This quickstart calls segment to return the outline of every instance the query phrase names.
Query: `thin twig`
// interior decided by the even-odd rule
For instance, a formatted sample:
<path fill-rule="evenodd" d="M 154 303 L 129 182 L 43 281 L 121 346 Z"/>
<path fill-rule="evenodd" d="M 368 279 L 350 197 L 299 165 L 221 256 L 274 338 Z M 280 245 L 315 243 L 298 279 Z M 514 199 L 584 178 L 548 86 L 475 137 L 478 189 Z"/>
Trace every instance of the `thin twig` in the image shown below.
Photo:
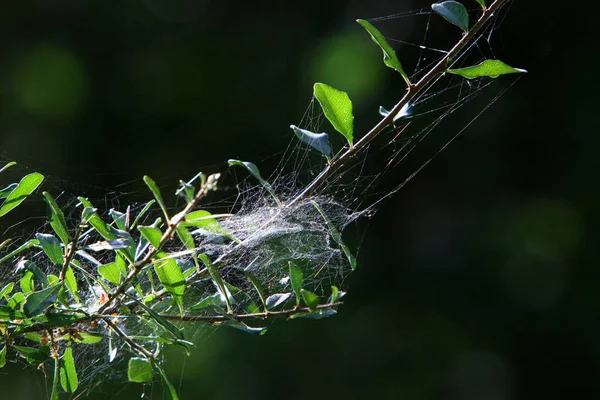
<path fill-rule="evenodd" d="M 111 306 L 113 302 L 129 288 L 132 282 L 137 276 L 143 268 L 149 265 L 153 262 L 153 258 L 174 235 L 179 225 L 184 221 L 186 216 L 198 203 L 201 199 L 205 197 L 214 186 L 220 175 L 216 174 L 209 176 L 205 184 L 201 186 L 198 192 L 190 202 L 189 202 L 182 211 L 172 217 L 169 221 L 166 229 L 159 242 L 158 246 L 154 247 L 150 247 L 144 258 L 134 265 L 134 267 L 129 273 L 127 277 L 111 295 L 103 305 L 98 309 L 98 313 L 103 313 Z"/>
<path fill-rule="evenodd" d="M 494 14 L 507 0 L 497 0 L 483 11 L 482 15 L 473 26 L 447 54 L 443 56 L 439 62 L 420 80 L 416 83 L 409 86 L 405 94 L 402 98 L 384 118 L 353 146 L 348 148 L 345 152 L 330 162 L 323 170 L 301 193 L 288 203 L 288 206 L 294 205 L 301 200 L 309 196 L 318 188 L 323 184 L 350 159 L 359 153 L 390 124 L 403 107 L 415 98 L 423 91 L 439 76 L 444 74 L 450 61 L 456 58 L 464 48 L 468 45 Z"/>

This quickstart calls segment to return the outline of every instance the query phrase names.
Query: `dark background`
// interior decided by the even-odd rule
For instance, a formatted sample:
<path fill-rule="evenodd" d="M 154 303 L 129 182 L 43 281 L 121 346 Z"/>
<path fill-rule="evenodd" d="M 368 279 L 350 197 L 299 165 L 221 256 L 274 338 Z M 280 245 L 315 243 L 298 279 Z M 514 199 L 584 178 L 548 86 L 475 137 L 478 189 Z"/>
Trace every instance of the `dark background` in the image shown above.
<path fill-rule="evenodd" d="M 277 321 L 263 338 L 228 330 L 202 334 L 195 352 L 185 360 L 176 354 L 168 367 L 183 399 L 345 398 L 434 399 L 545 399 L 590 398 L 600 395 L 600 336 L 596 223 L 599 219 L 596 152 L 598 148 L 596 56 L 591 7 L 584 3 L 512 1 L 492 40 L 492 49 L 506 62 L 530 71 L 421 173 L 381 207 L 369 224 L 359 249 L 359 268 L 346 283 L 349 294 L 338 316 L 324 321 Z M 133 0 L 126 2 L 21 1 L 4 4 L 0 17 L 0 157 L 49 176 L 44 190 L 104 200 L 108 207 L 149 198 L 139 178 L 146 173 L 165 186 L 192 176 L 202 167 L 225 168 L 223 161 L 232 157 L 256 161 L 264 172 L 274 167 L 279 154 L 289 142 L 288 124 L 298 123 L 310 99 L 313 81 L 324 81 L 349 92 L 355 103 L 358 134 L 377 121 L 376 106 L 393 104 L 401 95 L 402 81 L 382 65 L 380 52 L 353 20 L 406 12 L 430 5 L 420 1 L 293 1 L 267 2 Z M 45 399 L 41 373 L 13 366 L 0 372 L 2 399 Z M 420 44 L 426 19 L 414 16 L 377 24 L 389 36 Z M 141 387 L 121 383 L 100 386 L 90 398 L 138 398 Z M 457 41 L 459 31 L 432 17 L 431 40 Z M 35 200 L 2 224 L 3 228 L 28 217 L 35 228 L 41 214 Z M 409 48 L 395 44 L 409 71 L 414 65 Z M 421 151 L 432 155 L 438 147 L 424 144 Z M 161 393 L 158 384 L 146 395 Z M 14 231 L 33 229 L 22 223 Z M 475 1 L 463 0 L 473 9 Z M 455 133 L 462 126 L 447 127 Z"/>

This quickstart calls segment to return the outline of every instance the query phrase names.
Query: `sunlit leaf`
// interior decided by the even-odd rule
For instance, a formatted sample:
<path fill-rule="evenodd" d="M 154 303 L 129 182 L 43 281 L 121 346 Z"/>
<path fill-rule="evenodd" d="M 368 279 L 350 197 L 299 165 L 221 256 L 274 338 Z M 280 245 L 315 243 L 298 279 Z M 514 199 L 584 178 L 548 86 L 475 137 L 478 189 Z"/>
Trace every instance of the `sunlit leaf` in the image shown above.
<path fill-rule="evenodd" d="M 484 8 L 486 8 L 486 5 L 485 0 L 475 0 Z"/>
<path fill-rule="evenodd" d="M 63 265 L 63 252 L 60 243 L 56 237 L 52 235 L 47 234 L 37 233 L 36 236 L 44 252 L 52 262 L 56 265 Z"/>
<path fill-rule="evenodd" d="M 99 266 L 98 267 L 98 273 L 104 278 L 113 284 L 118 285 L 121 283 L 122 277 L 127 275 L 127 269 L 126 264 L 122 257 L 116 255 L 115 262 Z"/>
<path fill-rule="evenodd" d="M 68 345 L 65 350 L 62 358 L 62 362 L 60 366 L 60 378 L 61 386 L 65 392 L 73 393 L 77 390 L 78 386 L 78 378 L 72 352 L 72 346 Z"/>
<path fill-rule="evenodd" d="M 77 280 L 71 267 L 72 266 L 68 266 L 66 270 L 65 279 L 65 286 L 67 289 L 71 294 L 73 298 L 76 302 L 81 302 L 81 300 L 79 296 L 78 289 Z"/>
<path fill-rule="evenodd" d="M 159 228 L 148 226 L 138 226 L 138 229 L 142 235 L 154 248 L 159 249 L 161 240 L 163 233 Z"/>
<path fill-rule="evenodd" d="M 332 292 L 330 298 L 328 299 L 328 303 L 333 303 L 337 302 L 338 299 L 340 294 L 339 289 L 338 290 L 337 286 L 331 286 Z"/>
<path fill-rule="evenodd" d="M 182 305 L 182 299 L 186 286 L 186 282 L 181 269 L 174 258 L 168 258 L 164 260 L 154 263 L 154 270 L 160 281 L 165 288 L 172 296 L 174 300 L 179 307 L 181 312 L 183 312 Z M 168 256 L 168 254 L 163 252 L 157 252 L 157 258 L 164 258 Z"/>
<path fill-rule="evenodd" d="M 315 133 L 298 127 L 294 125 L 290 125 L 290 127 L 294 132 L 297 137 L 303 142 L 307 144 L 315 149 L 327 157 L 331 157 L 333 155 L 333 151 L 329 141 L 328 133 Z"/>
<path fill-rule="evenodd" d="M 456 1 L 444 1 L 444 2 L 432 4 L 432 10 L 440 15 L 445 19 L 451 23 L 462 29 L 464 32 L 468 32 L 469 28 L 469 16 L 467 11 L 464 6 L 460 3 Z"/>
<path fill-rule="evenodd" d="M 289 273 L 291 285 L 294 292 L 296 296 L 296 304 L 299 305 L 302 297 L 301 292 L 303 281 L 303 273 L 301 269 L 293 262 L 289 262 Z"/>
<path fill-rule="evenodd" d="M 316 83 L 313 88 L 313 92 L 315 97 L 319 102 L 324 113 L 327 118 L 337 131 L 341 133 L 346 139 L 349 145 L 353 146 L 353 132 L 354 124 L 353 105 L 346 92 L 341 91 L 322 83 Z"/>
<path fill-rule="evenodd" d="M 315 294 L 314 293 L 304 289 L 301 289 L 301 291 L 302 297 L 305 303 L 312 311 L 316 310 L 317 307 L 319 303 L 319 297 Z"/>
<path fill-rule="evenodd" d="M 23 306 L 23 311 L 27 317 L 32 317 L 41 314 L 42 312 L 55 303 L 59 292 L 62 287 L 62 284 L 55 284 L 39 291 L 31 293 L 27 297 L 25 302 Z"/>
<path fill-rule="evenodd" d="M 6 364 L 6 345 L 2 347 L 2 348 L 0 351 L 0 368 L 3 368 Z"/>
<path fill-rule="evenodd" d="M 526 73 L 526 70 L 512 67 L 499 60 L 490 60 L 488 59 L 474 66 L 457 69 L 448 69 L 446 72 L 462 76 L 468 79 L 472 79 L 482 77 L 486 77 L 495 78 L 501 75 L 520 73 Z"/>
<path fill-rule="evenodd" d="M 0 290 L 0 299 L 5 298 L 5 297 L 8 298 L 8 296 L 12 291 L 14 287 L 14 282 L 11 282 L 6 285 Z"/>
<path fill-rule="evenodd" d="M 143 179 L 146 184 L 153 194 L 167 221 L 170 219 L 160 191 L 154 180 L 153 180 L 148 176 L 144 176 Z"/>
<path fill-rule="evenodd" d="M 228 164 L 232 166 L 240 166 L 244 168 L 260 183 L 276 202 L 281 207 L 281 203 L 271 186 L 267 181 L 263 179 L 257 166 L 251 162 L 243 161 L 232 159 L 228 160 Z"/>
<path fill-rule="evenodd" d="M 182 226 L 187 227 L 196 227 L 202 229 L 202 230 L 212 234 L 224 236 L 239 243 L 241 242 L 226 229 L 219 224 L 216 218 L 223 217 L 228 217 L 232 214 L 218 214 L 214 215 L 207 211 L 203 210 L 197 210 L 187 214 L 183 223 Z"/>
<path fill-rule="evenodd" d="M 195 247 L 195 242 L 193 236 L 188 230 L 185 226 L 178 226 L 176 230 L 176 231 L 179 238 L 186 249 L 194 249 Z"/>
<path fill-rule="evenodd" d="M 16 187 L 5 200 L 0 209 L 0 217 L 6 214 L 23 202 L 27 196 L 37 189 L 44 179 L 44 176 L 38 173 L 34 173 L 24 176 Z"/>
<path fill-rule="evenodd" d="M 394 50 L 384 37 L 379 30 L 378 30 L 371 24 L 367 20 L 358 19 L 357 21 L 370 35 L 373 41 L 380 47 L 383 52 L 385 65 L 395 70 L 400 73 L 409 86 L 410 82 L 407 75 L 404 70 Z"/>
<path fill-rule="evenodd" d="M 148 360 L 141 358 L 135 358 L 129 359 L 128 366 L 128 377 L 129 381 L 139 383 L 147 383 L 152 381 L 153 375 L 153 369 L 152 365 Z"/>
<path fill-rule="evenodd" d="M 49 208 L 49 221 L 51 226 L 57 235 L 61 240 L 66 247 L 70 240 L 67 226 L 65 218 L 63 213 L 56 202 L 51 195 L 47 191 L 42 193 Z"/>

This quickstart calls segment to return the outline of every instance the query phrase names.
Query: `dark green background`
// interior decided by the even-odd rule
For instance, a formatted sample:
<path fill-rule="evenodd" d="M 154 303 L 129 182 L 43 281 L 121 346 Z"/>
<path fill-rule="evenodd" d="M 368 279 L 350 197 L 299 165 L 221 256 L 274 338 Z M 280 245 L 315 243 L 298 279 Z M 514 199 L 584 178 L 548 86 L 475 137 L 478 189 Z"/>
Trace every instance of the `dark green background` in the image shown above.
<path fill-rule="evenodd" d="M 596 224 L 598 220 L 597 155 L 598 144 L 596 58 L 590 11 L 585 3 L 514 1 L 502 17 L 491 46 L 504 61 L 530 71 L 453 143 L 372 218 L 359 248 L 359 268 L 348 282 L 349 295 L 338 316 L 324 321 L 277 321 L 263 338 L 228 330 L 202 334 L 193 355 L 185 360 L 176 355 L 168 368 L 183 398 L 240 399 L 376 398 L 403 399 L 544 399 L 593 398 L 600 395 L 600 336 Z M 288 124 L 298 123 L 310 99 L 312 82 L 324 81 L 349 92 L 355 103 L 358 134 L 377 121 L 376 106 L 393 104 L 401 95 L 402 81 L 382 65 L 379 51 L 353 20 L 406 12 L 430 5 L 419 1 L 296 1 L 267 2 L 134 0 L 123 2 L 37 1 L 5 3 L 0 14 L 0 156 L 51 177 L 44 188 L 65 200 L 75 194 L 104 200 L 107 208 L 149 198 L 139 178 L 145 173 L 170 186 L 210 164 L 210 170 L 225 169 L 224 160 L 233 157 L 255 161 L 268 172 L 289 142 Z M 37 372 L 26 372 L 19 364 L 0 370 L 0 398 L 45 399 L 45 388 Z M 378 24 L 388 36 L 420 43 L 426 18 L 411 17 Z M 32 217 L 11 232 L 30 232 L 42 223 L 43 207 L 35 198 L 1 226 Z M 137 398 L 141 387 L 119 383 L 100 386 L 91 398 Z M 432 17 L 431 39 L 449 45 L 459 37 L 458 30 Z M 395 44 L 408 69 L 414 68 L 414 50 Z M 423 144 L 421 154 L 434 154 L 437 146 Z M 411 166 L 398 171 L 396 182 L 406 177 Z M 461 125 L 446 126 L 454 134 Z M 482 108 L 478 99 L 468 107 Z M 508 77 L 499 89 L 514 81 Z M 473 9 L 476 1 L 464 0 Z"/>

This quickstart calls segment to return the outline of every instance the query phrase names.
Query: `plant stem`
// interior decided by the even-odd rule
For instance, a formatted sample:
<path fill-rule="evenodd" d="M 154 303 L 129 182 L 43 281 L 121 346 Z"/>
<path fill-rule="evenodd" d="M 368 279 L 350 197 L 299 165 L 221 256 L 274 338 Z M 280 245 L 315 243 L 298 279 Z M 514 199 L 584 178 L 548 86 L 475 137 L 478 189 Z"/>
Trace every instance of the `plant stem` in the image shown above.
<path fill-rule="evenodd" d="M 402 98 L 385 117 L 353 146 L 349 148 L 339 156 L 333 159 L 313 181 L 297 196 L 287 204 L 290 206 L 309 196 L 337 171 L 350 159 L 359 153 L 389 125 L 393 123 L 394 118 L 405 105 L 415 98 L 440 76 L 444 74 L 450 61 L 456 58 L 465 47 L 473 40 L 488 21 L 500 8 L 508 0 L 497 0 L 483 11 L 482 15 L 474 25 L 438 63 L 424 76 L 416 83 L 409 86 L 405 94 Z"/>
<path fill-rule="evenodd" d="M 271 311 L 264 313 L 241 314 L 239 315 L 232 314 L 226 315 L 213 315 L 209 316 L 193 315 L 175 315 L 161 314 L 160 316 L 168 320 L 191 322 L 203 322 L 212 323 L 231 320 L 232 319 L 240 321 L 241 320 L 269 319 L 283 317 L 289 317 L 294 315 L 314 311 L 307 307 L 298 307 L 293 309 L 278 311 Z M 322 309 L 335 308 L 343 304 L 342 302 L 337 302 L 319 305 L 315 309 Z"/>
<path fill-rule="evenodd" d="M 98 313 L 102 313 L 106 311 L 112 303 L 130 287 L 133 281 L 141 271 L 145 267 L 149 265 L 153 262 L 153 258 L 174 235 L 179 225 L 184 221 L 186 216 L 198 203 L 201 199 L 205 197 L 214 186 L 220 175 L 216 174 L 209 176 L 205 184 L 201 186 L 198 192 L 190 202 L 189 201 L 182 211 L 175 215 L 168 221 L 168 225 L 157 247 L 151 247 L 142 260 L 135 264 L 124 281 L 119 286 L 110 296 L 106 302 L 98 309 Z"/>

